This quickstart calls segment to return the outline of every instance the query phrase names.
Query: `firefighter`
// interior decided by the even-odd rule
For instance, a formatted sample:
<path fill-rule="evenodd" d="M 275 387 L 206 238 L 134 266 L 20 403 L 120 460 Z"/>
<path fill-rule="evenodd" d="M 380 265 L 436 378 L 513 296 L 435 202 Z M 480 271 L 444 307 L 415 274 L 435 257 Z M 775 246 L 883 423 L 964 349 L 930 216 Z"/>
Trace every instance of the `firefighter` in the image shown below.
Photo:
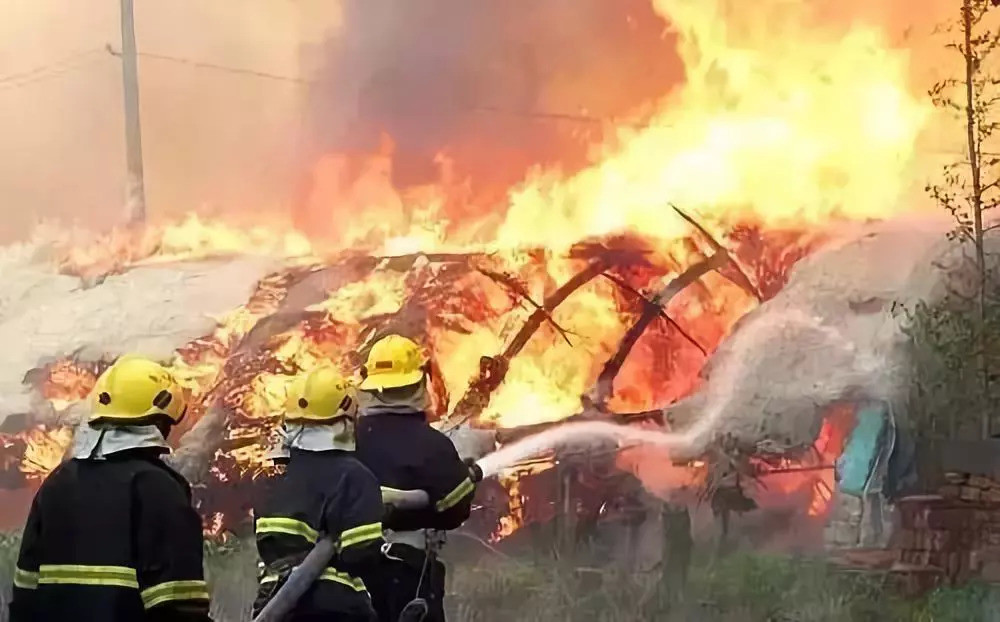
<path fill-rule="evenodd" d="M 337 543 L 338 552 L 316 582 L 298 601 L 290 619 L 296 622 L 311 620 L 335 620 L 339 622 L 370 622 L 374 617 L 371 599 L 360 576 L 381 560 L 383 506 L 378 482 L 373 474 L 354 457 L 357 403 L 353 388 L 333 367 L 322 365 L 295 378 L 288 387 L 283 436 L 288 453 L 284 474 L 279 476 L 268 496 L 255 510 L 257 547 L 264 568 L 254 609 L 255 617 L 287 579 L 293 568 L 304 559 L 321 537 L 333 537 Z"/>
<path fill-rule="evenodd" d="M 469 467 L 462 461 L 450 440 L 427 423 L 429 368 L 418 345 L 411 340 L 398 335 L 390 335 L 375 343 L 362 370 L 361 396 L 363 403 L 358 430 L 358 456 L 374 473 L 385 490 L 424 490 L 430 498 L 430 507 L 417 510 L 391 510 L 383 520 L 386 529 L 383 559 L 376 573 L 366 578 L 381 622 L 397 622 L 405 609 L 410 617 L 414 606 L 426 608 L 426 621 L 444 622 L 443 600 L 445 585 L 445 568 L 436 555 L 445 531 L 457 528 L 469 517 L 475 488 Z"/>
<path fill-rule="evenodd" d="M 13 597 L 9 610 L 11 622 L 49 622 L 59 620 L 78 622 L 209 622 L 209 595 L 203 575 L 202 521 L 191 505 L 189 484 L 159 458 L 170 450 L 165 440 L 172 426 L 182 419 L 186 410 L 185 395 L 169 371 L 152 360 L 130 355 L 121 358 L 100 376 L 91 394 L 92 410 L 89 420 L 77 429 L 70 458 L 48 476 L 34 497 L 24 531 L 15 571 Z"/>

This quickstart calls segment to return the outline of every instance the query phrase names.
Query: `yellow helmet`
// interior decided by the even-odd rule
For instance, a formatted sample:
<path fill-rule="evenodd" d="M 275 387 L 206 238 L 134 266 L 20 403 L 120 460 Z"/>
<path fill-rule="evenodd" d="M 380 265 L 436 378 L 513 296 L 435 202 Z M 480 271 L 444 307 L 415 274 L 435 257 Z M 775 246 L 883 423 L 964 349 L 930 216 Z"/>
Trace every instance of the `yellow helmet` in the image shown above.
<path fill-rule="evenodd" d="M 420 346 L 410 339 L 397 335 L 389 335 L 376 342 L 371 349 L 362 371 L 363 381 L 359 387 L 363 390 L 375 391 L 409 386 L 419 383 L 425 376 L 425 360 Z"/>
<path fill-rule="evenodd" d="M 296 376 L 290 383 L 287 390 L 285 421 L 330 421 L 343 417 L 354 417 L 357 411 L 357 402 L 352 385 L 331 365 L 321 365 L 308 372 Z"/>
<path fill-rule="evenodd" d="M 184 394 L 174 377 L 167 369 L 155 361 L 135 355 L 127 355 L 120 358 L 99 377 L 91 393 L 92 409 L 90 421 L 105 421 L 132 424 L 145 421 L 156 416 L 164 416 L 174 423 L 180 422 L 187 406 Z"/>

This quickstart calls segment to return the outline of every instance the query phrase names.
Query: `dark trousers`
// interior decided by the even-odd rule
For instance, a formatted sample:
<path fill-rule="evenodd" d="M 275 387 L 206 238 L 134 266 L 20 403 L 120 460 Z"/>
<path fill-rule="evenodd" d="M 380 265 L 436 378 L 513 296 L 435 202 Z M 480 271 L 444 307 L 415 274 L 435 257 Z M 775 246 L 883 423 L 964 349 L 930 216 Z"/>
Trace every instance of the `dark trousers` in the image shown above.
<path fill-rule="evenodd" d="M 293 614 L 288 620 L 288 622 L 375 622 L 375 619 L 365 616 L 354 616 L 343 614 L 329 613 L 327 614 Z"/>
<path fill-rule="evenodd" d="M 365 578 L 365 583 L 372 598 L 372 603 L 378 616 L 379 622 L 398 622 L 401 614 L 406 605 L 417 596 L 418 584 L 420 587 L 419 596 L 427 601 L 428 612 L 423 622 L 445 622 L 443 603 L 445 591 L 445 565 L 436 559 L 428 561 L 422 582 L 421 573 L 424 567 L 424 552 L 411 547 L 396 544 L 388 553 L 403 560 L 399 561 L 383 557 L 378 572 Z"/>
<path fill-rule="evenodd" d="M 376 616 L 353 613 L 346 613 L 342 611 L 317 611 L 313 609 L 303 611 L 301 600 L 299 606 L 288 615 L 285 622 L 379 622 Z M 272 583 L 259 587 L 258 596 L 252 607 L 252 617 L 256 618 L 267 603 L 284 581 L 283 579 L 278 585 Z"/>

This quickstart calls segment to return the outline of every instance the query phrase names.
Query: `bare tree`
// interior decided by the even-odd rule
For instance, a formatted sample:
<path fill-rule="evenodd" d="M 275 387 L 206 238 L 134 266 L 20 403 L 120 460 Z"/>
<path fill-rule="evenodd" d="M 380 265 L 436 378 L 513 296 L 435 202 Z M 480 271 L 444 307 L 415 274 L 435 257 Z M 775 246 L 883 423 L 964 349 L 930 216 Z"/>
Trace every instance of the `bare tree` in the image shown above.
<path fill-rule="evenodd" d="M 1000 29 L 996 28 L 994 11 L 1000 0 L 962 0 L 960 19 L 943 29 L 954 37 L 945 47 L 961 55 L 964 67 L 963 77 L 947 79 L 936 84 L 929 92 L 936 106 L 953 112 L 966 126 L 965 158 L 943 166 L 943 183 L 926 187 L 931 196 L 954 216 L 957 225 L 951 237 L 973 245 L 976 280 L 975 304 L 976 310 L 976 341 L 977 373 L 982 394 L 980 417 L 980 428 L 983 439 L 991 434 L 990 379 L 987 351 L 989 338 L 987 328 L 988 269 L 984 244 L 984 234 L 993 227 L 984 225 L 986 213 L 1000 205 L 1000 156 L 983 149 L 1000 127 L 993 110 L 1000 101 L 1000 80 L 990 70 L 990 60 L 1000 44 Z"/>

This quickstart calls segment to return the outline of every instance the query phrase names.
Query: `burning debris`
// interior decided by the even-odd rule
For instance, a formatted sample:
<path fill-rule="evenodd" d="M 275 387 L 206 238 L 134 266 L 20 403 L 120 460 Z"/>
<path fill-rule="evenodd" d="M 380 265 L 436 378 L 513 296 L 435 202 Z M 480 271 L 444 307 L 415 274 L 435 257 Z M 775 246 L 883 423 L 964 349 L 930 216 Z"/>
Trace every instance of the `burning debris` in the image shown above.
<path fill-rule="evenodd" d="M 195 397 L 182 430 L 174 462 L 200 485 L 202 511 L 223 529 L 243 520 L 241 488 L 267 472 L 265 454 L 283 395 L 284 378 L 325 358 L 350 373 L 370 339 L 391 330 L 419 336 L 428 346 L 439 375 L 433 395 L 436 413 L 447 429 L 514 427 L 529 421 L 559 420 L 584 411 L 599 415 L 619 409 L 638 411 L 681 396 L 696 382 L 705 347 L 714 347 L 743 309 L 755 304 L 747 276 L 713 238 L 695 228 L 693 238 L 679 241 L 673 255 L 664 259 L 634 236 L 580 245 L 561 258 L 544 253 L 415 255 L 380 258 L 347 251 L 325 261 L 287 267 L 260 278 L 248 301 L 225 317 L 214 330 L 183 345 L 183 333 L 170 335 L 175 352 L 165 358 Z M 78 352 L 37 370 L 26 388 L 49 405 L 48 427 L 9 432 L 9 453 L 22 455 L 9 466 L 37 478 L 58 462 L 70 438 L 72 405 L 87 394 L 102 364 L 117 353 L 109 348 L 100 357 Z M 652 370 L 646 364 L 624 365 L 630 349 L 691 351 Z M 720 277 L 709 289 L 678 286 L 725 264 L 737 283 Z M 144 266 L 106 277 L 93 291 L 150 278 Z M 718 308 L 711 297 L 721 290 L 741 307 Z M 586 397 L 597 376 L 603 392 L 600 405 Z M 751 272 L 760 271 L 752 256 L 743 258 Z M 559 285 L 553 273 L 571 275 Z M 664 308 L 671 297 L 676 305 L 669 314 Z M 649 288 L 661 295 L 647 299 Z M 609 362 L 599 357 L 618 352 Z M 693 262 L 686 269 L 678 258 Z"/>
<path fill-rule="evenodd" d="M 865 27 L 808 28 L 809 10 L 770 0 L 748 9 L 722 1 L 653 0 L 652 11 L 675 31 L 687 82 L 660 100 L 646 102 L 627 117 L 608 124 L 600 141 L 587 145 L 588 160 L 572 170 L 534 168 L 497 198 L 457 178 L 448 152 L 435 157 L 440 183 L 396 188 L 389 140 L 371 157 L 328 154 L 317 163 L 313 187 L 296 215 L 300 223 L 323 223 L 311 238 L 259 223 L 248 229 L 192 220 L 173 226 L 115 232 L 94 244 L 71 243 L 49 264 L 28 256 L 5 259 L 0 338 L 12 346 L 0 382 L 0 480 L 15 490 L 42 476 L 58 461 L 69 440 L 75 407 L 103 365 L 124 351 L 137 350 L 166 362 L 193 396 L 192 406 L 179 433 L 174 463 L 194 481 L 208 532 L 231 528 L 246 519 L 247 488 L 266 479 L 267 456 L 287 377 L 324 359 L 351 375 L 373 340 L 390 331 L 412 336 L 425 345 L 433 365 L 432 410 L 443 428 L 457 434 L 486 429 L 484 437 L 576 419 L 663 426 L 686 435 L 685 451 L 668 456 L 645 447 L 614 447 L 608 462 L 632 470 L 652 491 L 688 481 L 740 506 L 748 482 L 784 473 L 821 473 L 803 484 L 818 515 L 822 513 L 833 449 L 799 455 L 823 435 L 821 406 L 898 382 L 887 365 L 898 342 L 883 337 L 885 288 L 835 281 L 826 266 L 845 261 L 846 250 L 818 250 L 835 237 L 833 223 L 889 216 L 897 211 L 912 150 L 925 115 L 925 102 L 908 92 L 906 52 L 890 47 L 877 29 Z M 511 465 L 500 477 L 510 496 L 493 534 L 502 537 L 530 519 L 529 484 L 555 468 L 565 452 Z M 760 24 L 782 24 L 780 38 Z"/>

